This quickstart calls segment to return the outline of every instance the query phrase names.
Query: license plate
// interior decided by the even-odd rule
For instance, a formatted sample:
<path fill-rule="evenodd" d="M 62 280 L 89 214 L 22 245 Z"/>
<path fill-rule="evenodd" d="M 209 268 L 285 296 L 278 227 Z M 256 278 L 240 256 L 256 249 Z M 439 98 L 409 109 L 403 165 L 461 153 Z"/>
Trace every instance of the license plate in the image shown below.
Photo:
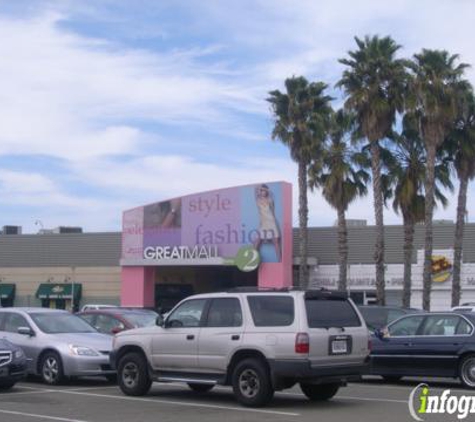
<path fill-rule="evenodd" d="M 8 376 L 8 368 L 0 368 L 0 377 L 4 377 Z"/>
<path fill-rule="evenodd" d="M 344 354 L 348 353 L 348 344 L 347 340 L 333 340 L 331 344 L 331 350 L 332 354 Z"/>

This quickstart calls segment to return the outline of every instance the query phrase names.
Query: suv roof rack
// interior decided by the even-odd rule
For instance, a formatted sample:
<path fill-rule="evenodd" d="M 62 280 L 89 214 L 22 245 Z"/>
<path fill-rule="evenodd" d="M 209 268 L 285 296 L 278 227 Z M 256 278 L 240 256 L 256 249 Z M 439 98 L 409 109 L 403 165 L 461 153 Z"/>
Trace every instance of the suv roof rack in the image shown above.
<path fill-rule="evenodd" d="M 322 299 L 326 298 L 331 299 L 331 298 L 343 300 L 349 297 L 347 291 L 341 291 L 329 290 L 325 288 L 313 289 L 304 289 L 298 286 L 292 286 L 280 288 L 265 287 L 251 286 L 239 286 L 227 290 L 224 292 L 231 293 L 258 293 L 281 292 L 304 291 L 307 298 L 311 299 L 315 299 L 319 298 Z"/>
<path fill-rule="evenodd" d="M 251 293 L 255 292 L 257 293 L 280 292 L 300 291 L 304 289 L 299 288 L 301 287 L 294 286 L 279 288 L 266 287 L 246 286 L 239 286 L 241 287 L 236 287 L 226 290 L 226 292 L 231 293 Z"/>

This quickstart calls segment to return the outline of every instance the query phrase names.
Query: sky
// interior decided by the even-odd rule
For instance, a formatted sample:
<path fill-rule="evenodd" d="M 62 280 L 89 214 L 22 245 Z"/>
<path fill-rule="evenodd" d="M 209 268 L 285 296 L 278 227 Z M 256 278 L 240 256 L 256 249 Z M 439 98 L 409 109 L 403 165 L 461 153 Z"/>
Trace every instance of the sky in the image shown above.
<path fill-rule="evenodd" d="M 297 227 L 297 167 L 282 144 L 271 139 L 273 120 L 267 99 L 269 90 L 283 89 L 286 77 L 304 75 L 308 80 L 328 83 L 335 107 L 342 106 L 342 93 L 334 87 L 343 70 L 338 60 L 355 48 L 354 36 L 391 35 L 401 46 L 399 57 L 410 57 L 424 48 L 444 49 L 460 55 L 461 61 L 475 65 L 474 28 L 475 2 L 469 0 L 401 1 L 233 0 L 0 0 L 0 218 L 0 225 L 20 225 L 25 233 L 61 226 L 81 226 L 86 232 L 120 231 L 122 211 L 144 204 L 202 191 L 252 183 L 284 180 L 293 183 L 293 221 Z M 332 226 L 337 216 L 317 192 L 309 193 L 309 225 L 314 226 Z M 347 217 L 374 222 L 372 199 L 370 195 L 350 205 Z M 454 191 L 448 208 L 436 210 L 436 219 L 455 219 L 456 195 Z M 468 199 L 469 221 L 474 221 L 475 187 L 470 186 Z M 402 219 L 389 208 L 385 210 L 385 224 L 400 224 Z M 475 84 L 475 73 L 471 68 L 466 75 Z"/>

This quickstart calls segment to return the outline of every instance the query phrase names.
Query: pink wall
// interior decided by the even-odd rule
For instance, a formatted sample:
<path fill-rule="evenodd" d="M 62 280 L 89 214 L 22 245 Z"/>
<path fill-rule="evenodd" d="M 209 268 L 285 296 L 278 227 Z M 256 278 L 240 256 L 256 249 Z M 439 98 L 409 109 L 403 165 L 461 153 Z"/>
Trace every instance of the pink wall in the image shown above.
<path fill-rule="evenodd" d="M 155 304 L 154 291 L 155 271 L 154 267 L 127 267 L 122 267 L 121 303 L 121 306 L 153 307 Z"/>

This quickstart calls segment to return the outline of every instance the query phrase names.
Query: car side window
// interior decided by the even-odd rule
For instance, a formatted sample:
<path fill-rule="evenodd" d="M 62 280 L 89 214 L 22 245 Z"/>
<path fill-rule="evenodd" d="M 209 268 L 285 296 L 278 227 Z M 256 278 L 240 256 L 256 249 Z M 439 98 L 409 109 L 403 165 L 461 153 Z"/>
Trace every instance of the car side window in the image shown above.
<path fill-rule="evenodd" d="M 455 335 L 467 335 L 471 334 L 472 330 L 472 326 L 465 320 L 462 318 L 460 318 L 460 321 L 456 329 Z"/>
<path fill-rule="evenodd" d="M 438 315 L 434 315 L 426 318 L 424 325 L 422 328 L 421 335 L 426 336 L 451 336 L 455 335 L 456 329 L 460 321 L 460 317 L 456 316 Z"/>
<path fill-rule="evenodd" d="M 87 322 L 92 326 L 94 326 L 95 315 L 93 314 L 82 314 L 84 315 L 79 315 L 81 318 Z"/>
<path fill-rule="evenodd" d="M 199 327 L 203 311 L 207 299 L 192 299 L 194 300 L 189 300 L 183 303 L 170 314 L 166 321 L 166 326 L 174 328 L 181 327 Z"/>
<path fill-rule="evenodd" d="M 4 324 L 4 331 L 10 332 L 13 333 L 18 333 L 18 328 L 21 327 L 30 327 L 26 319 L 21 315 L 14 313 L 8 313 L 6 316 Z"/>
<path fill-rule="evenodd" d="M 240 303 L 237 298 L 221 298 L 217 299 L 213 299 L 209 308 L 206 326 L 209 327 L 238 327 L 242 325 L 242 312 Z"/>
<path fill-rule="evenodd" d="M 257 296 L 249 296 L 247 298 L 254 324 L 257 327 L 266 327 L 289 326 L 293 324 L 295 311 L 294 308 L 294 299 L 290 296 L 261 295 Z"/>
<path fill-rule="evenodd" d="M 94 326 L 99 332 L 109 334 L 113 332 L 113 330 L 121 330 L 125 329 L 124 324 L 119 320 L 111 316 L 107 315 L 97 315 L 96 320 Z"/>
<path fill-rule="evenodd" d="M 391 337 L 408 336 L 412 336 L 416 335 L 419 328 L 425 316 L 412 316 L 410 317 L 402 318 L 389 326 L 388 329 Z"/>

